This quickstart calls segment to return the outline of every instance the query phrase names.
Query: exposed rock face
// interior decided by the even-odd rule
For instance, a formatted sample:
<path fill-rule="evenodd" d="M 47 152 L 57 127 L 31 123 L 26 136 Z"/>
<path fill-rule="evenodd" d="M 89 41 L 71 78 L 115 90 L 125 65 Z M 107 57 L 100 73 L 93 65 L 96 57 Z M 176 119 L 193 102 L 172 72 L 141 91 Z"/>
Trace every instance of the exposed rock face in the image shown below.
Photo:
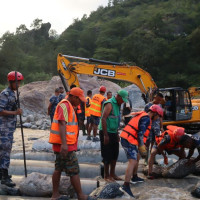
<path fill-rule="evenodd" d="M 106 184 L 102 186 L 101 186 L 95 190 L 90 194 L 91 197 L 99 199 L 99 198 L 102 199 L 113 199 L 117 197 L 120 197 L 125 194 L 123 192 L 119 190 L 120 186 L 118 183 L 108 183 L 110 184 Z"/>
<path fill-rule="evenodd" d="M 145 103 L 141 96 L 142 94 L 140 90 L 136 85 L 133 84 L 129 86 L 125 88 L 123 88 L 129 92 L 129 99 L 130 99 L 132 103 L 132 107 L 135 108 L 143 108 L 145 105 Z"/>
<path fill-rule="evenodd" d="M 19 188 L 22 195 L 28 196 L 41 197 L 48 197 L 52 195 L 52 175 L 48 175 L 35 172 L 33 172 L 26 178 L 24 178 L 20 184 Z M 60 187 L 59 189 L 61 194 L 72 196 L 74 195 L 74 192 L 72 187 L 70 181 L 69 177 L 65 177 L 67 176 L 63 177 L 62 177 L 60 181 Z"/>

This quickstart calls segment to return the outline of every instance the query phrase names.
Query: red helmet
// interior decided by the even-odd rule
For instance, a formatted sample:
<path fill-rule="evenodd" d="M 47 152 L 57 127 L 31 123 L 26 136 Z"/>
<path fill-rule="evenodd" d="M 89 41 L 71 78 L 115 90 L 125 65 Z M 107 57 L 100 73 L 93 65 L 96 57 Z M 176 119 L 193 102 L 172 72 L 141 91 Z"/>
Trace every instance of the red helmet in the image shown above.
<path fill-rule="evenodd" d="M 8 81 L 15 81 L 15 71 L 12 71 L 8 73 L 7 77 Z M 20 81 L 24 79 L 23 75 L 19 72 L 17 72 L 17 80 Z"/>
<path fill-rule="evenodd" d="M 101 92 L 106 92 L 106 87 L 105 86 L 101 86 L 99 90 Z"/>
<path fill-rule="evenodd" d="M 148 109 L 151 110 L 151 111 L 156 113 L 160 116 L 163 117 L 163 109 L 158 105 L 155 104 L 153 105 Z"/>
<path fill-rule="evenodd" d="M 172 125 L 168 125 L 166 128 L 174 133 L 175 139 L 177 140 L 182 136 L 185 134 L 185 129 L 182 127 L 180 127 Z"/>
<path fill-rule="evenodd" d="M 178 127 L 178 128 L 173 131 L 175 132 L 173 132 L 176 139 L 178 139 L 185 134 L 185 129 L 181 127 Z"/>

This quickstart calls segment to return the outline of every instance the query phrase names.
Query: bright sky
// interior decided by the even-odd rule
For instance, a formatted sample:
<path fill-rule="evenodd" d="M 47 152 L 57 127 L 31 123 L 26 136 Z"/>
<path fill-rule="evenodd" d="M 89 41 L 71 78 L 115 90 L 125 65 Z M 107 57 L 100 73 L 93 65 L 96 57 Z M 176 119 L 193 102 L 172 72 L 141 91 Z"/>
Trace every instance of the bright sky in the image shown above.
<path fill-rule="evenodd" d="M 17 27 L 24 23 L 28 29 L 32 29 L 30 27 L 34 19 L 38 18 L 43 20 L 43 23 L 50 22 L 51 24 L 51 29 L 55 29 L 59 35 L 61 33 L 73 22 L 73 20 L 77 18 L 81 19 L 84 14 L 87 14 L 88 17 L 91 11 L 95 11 L 99 6 L 107 6 L 109 0 L 0 0 L 1 11 L 0 12 L 0 35 L 1 37 L 6 31 L 15 32 Z"/>

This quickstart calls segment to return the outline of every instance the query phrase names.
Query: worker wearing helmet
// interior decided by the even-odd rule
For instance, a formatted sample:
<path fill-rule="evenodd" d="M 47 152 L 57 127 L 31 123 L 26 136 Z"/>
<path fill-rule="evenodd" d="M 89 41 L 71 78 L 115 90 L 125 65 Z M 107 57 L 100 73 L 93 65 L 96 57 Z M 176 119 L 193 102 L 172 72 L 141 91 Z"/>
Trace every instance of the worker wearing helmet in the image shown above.
<path fill-rule="evenodd" d="M 9 84 L 7 88 L 3 90 L 0 94 L 0 175 L 1 183 L 10 187 L 14 187 L 15 183 L 12 182 L 11 177 L 8 173 L 8 169 L 10 164 L 10 155 L 12 147 L 13 139 L 13 134 L 16 128 L 16 124 L 17 118 L 16 116 L 22 114 L 22 110 L 18 108 L 17 107 L 16 99 L 14 90 L 15 91 L 20 86 L 20 82 L 24 79 L 22 73 L 13 71 L 9 73 L 8 72 L 7 79 L 9 83 Z"/>
<path fill-rule="evenodd" d="M 128 160 L 128 164 L 125 175 L 125 181 L 121 189 L 122 190 L 129 194 L 130 196 L 134 197 L 130 189 L 130 183 L 135 183 L 142 182 L 145 180 L 137 176 L 137 172 L 140 156 L 140 155 L 144 158 L 146 157 L 147 153 L 147 151 L 145 145 L 148 136 L 151 128 L 151 125 L 152 121 L 156 120 L 159 116 L 162 117 L 163 115 L 163 111 L 161 107 L 157 105 L 154 105 L 149 108 L 149 110 L 147 114 L 145 111 L 141 111 L 136 113 L 135 112 L 133 117 L 125 127 L 120 134 L 122 147 L 123 147 L 126 154 Z"/>
<path fill-rule="evenodd" d="M 168 162 L 168 159 L 166 155 L 166 153 L 170 155 L 173 154 L 174 154 L 179 157 L 179 159 L 185 158 L 186 155 L 185 154 L 184 148 L 181 144 L 180 146 L 180 140 L 183 135 L 185 135 L 184 128 L 171 125 L 167 125 L 167 130 L 162 133 L 161 135 L 156 137 L 156 143 L 153 147 L 151 153 L 148 164 L 149 168 L 148 169 L 148 174 L 147 178 L 152 179 L 154 179 L 154 177 L 152 173 L 152 169 L 154 161 L 156 154 L 162 154 L 164 158 L 164 162 L 167 166 Z"/>
<path fill-rule="evenodd" d="M 164 131 L 163 128 L 162 118 L 160 116 L 158 119 L 153 121 L 152 124 L 150 133 L 148 137 L 146 145 L 147 151 L 147 156 L 145 160 L 146 165 L 148 161 L 149 151 L 151 152 L 151 150 L 155 141 L 155 137 L 161 134 L 159 133 Z M 144 110 L 144 111 L 148 112 L 149 108 L 153 105 L 155 104 L 156 105 L 160 105 L 158 106 L 162 107 L 163 97 L 162 93 L 157 93 L 154 97 L 153 101 L 146 104 Z M 156 160 L 155 163 L 157 163 Z"/>
<path fill-rule="evenodd" d="M 97 129 L 100 121 L 102 106 L 106 99 L 104 96 L 106 91 L 106 87 L 105 86 L 101 86 L 99 89 L 99 94 L 95 94 L 92 99 L 91 102 L 90 108 L 90 113 L 91 117 L 90 120 L 91 124 L 88 131 L 88 138 L 92 137 L 91 136 L 91 132 L 93 129 L 93 142 L 95 142 L 99 141 L 99 138 L 95 135 L 97 135 Z"/>

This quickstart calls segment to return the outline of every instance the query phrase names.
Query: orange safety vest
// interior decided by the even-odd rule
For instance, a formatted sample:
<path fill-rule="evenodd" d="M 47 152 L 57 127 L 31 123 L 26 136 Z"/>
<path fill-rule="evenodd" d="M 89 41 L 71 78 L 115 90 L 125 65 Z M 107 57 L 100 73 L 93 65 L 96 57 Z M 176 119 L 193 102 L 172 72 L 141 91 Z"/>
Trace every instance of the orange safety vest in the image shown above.
<path fill-rule="evenodd" d="M 139 132 L 138 128 L 140 119 L 145 116 L 149 116 L 148 115 L 145 111 L 142 111 L 137 114 L 137 115 L 133 117 L 125 127 L 121 133 L 120 136 L 121 137 L 125 139 L 130 143 L 134 145 L 138 146 L 138 130 Z M 146 141 L 151 129 L 151 121 L 150 124 L 146 130 L 144 134 L 143 139 L 144 145 L 146 142 Z"/>
<path fill-rule="evenodd" d="M 90 114 L 96 116 L 101 117 L 102 102 L 105 98 L 103 95 L 99 94 L 95 94 L 92 99 L 91 101 L 91 105 L 89 109 L 90 109 Z"/>
<path fill-rule="evenodd" d="M 182 146 L 178 144 L 178 141 L 175 137 L 175 133 L 174 135 L 173 131 L 169 130 L 165 130 L 167 131 L 164 131 L 161 135 L 156 137 L 156 143 L 159 144 L 161 142 L 165 135 L 169 135 L 170 137 L 170 143 L 164 145 L 165 148 L 163 149 L 172 149 L 181 147 Z"/>
<path fill-rule="evenodd" d="M 49 139 L 49 143 L 56 144 L 62 144 L 59 130 L 58 113 L 58 106 L 60 106 L 63 110 L 64 114 L 66 112 L 67 108 L 64 102 L 68 102 L 68 104 L 70 108 L 68 114 L 68 121 L 66 124 L 66 138 L 67 144 L 74 144 L 77 142 L 78 132 L 78 124 L 77 117 L 72 105 L 71 104 L 68 100 L 64 99 L 57 105 L 57 106 L 55 111 L 53 121 L 51 125 L 50 135 Z"/>
<path fill-rule="evenodd" d="M 85 116 L 89 117 L 90 115 L 90 107 L 86 107 L 86 103 L 85 106 Z M 86 97 L 87 102 L 89 99 L 89 105 L 91 105 L 91 98 L 90 97 Z"/>

